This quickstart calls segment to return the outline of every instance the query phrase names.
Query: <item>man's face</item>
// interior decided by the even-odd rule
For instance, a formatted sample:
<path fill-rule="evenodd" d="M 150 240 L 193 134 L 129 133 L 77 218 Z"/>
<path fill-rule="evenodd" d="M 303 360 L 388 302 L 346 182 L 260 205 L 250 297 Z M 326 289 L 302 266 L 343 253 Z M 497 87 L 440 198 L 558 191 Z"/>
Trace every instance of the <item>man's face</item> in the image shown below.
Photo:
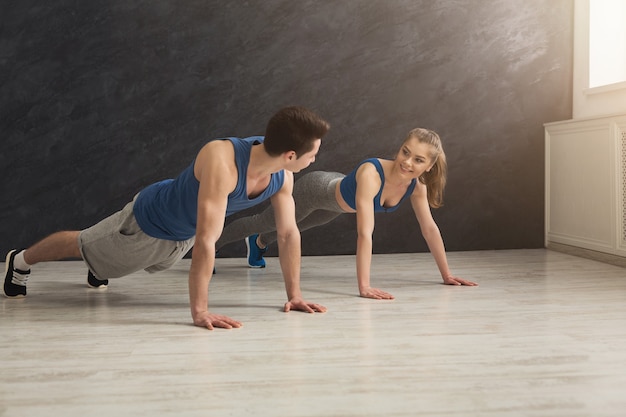
<path fill-rule="evenodd" d="M 295 155 L 285 168 L 286 169 L 295 173 L 299 172 L 307 167 L 315 161 L 316 156 L 319 151 L 321 144 L 321 139 L 314 140 L 314 145 L 311 151 L 305 153 L 298 158 Z"/>

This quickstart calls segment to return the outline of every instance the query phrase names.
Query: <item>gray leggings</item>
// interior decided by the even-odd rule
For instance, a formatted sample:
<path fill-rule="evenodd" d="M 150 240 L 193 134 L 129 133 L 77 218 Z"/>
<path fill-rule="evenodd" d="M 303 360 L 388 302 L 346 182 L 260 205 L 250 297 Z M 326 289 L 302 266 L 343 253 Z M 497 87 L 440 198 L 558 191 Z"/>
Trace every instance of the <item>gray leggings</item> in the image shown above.
<path fill-rule="evenodd" d="M 293 197 L 295 202 L 295 216 L 300 232 L 314 227 L 325 224 L 334 219 L 344 212 L 338 204 L 335 197 L 336 184 L 346 175 L 336 172 L 315 171 L 305 174 L 294 183 Z M 265 245 L 275 242 L 277 238 L 274 214 L 274 210 L 271 205 L 261 213 L 235 220 L 225 227 L 221 236 L 215 245 L 218 249 L 230 243 L 242 240 L 246 237 L 256 233 L 261 235 L 261 242 Z"/>

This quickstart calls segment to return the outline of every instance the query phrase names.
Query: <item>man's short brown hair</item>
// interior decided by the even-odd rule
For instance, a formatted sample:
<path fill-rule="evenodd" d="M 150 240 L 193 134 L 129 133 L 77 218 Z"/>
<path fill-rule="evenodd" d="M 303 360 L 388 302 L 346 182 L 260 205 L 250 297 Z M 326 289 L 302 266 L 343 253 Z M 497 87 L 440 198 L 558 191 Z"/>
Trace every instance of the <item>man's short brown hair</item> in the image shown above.
<path fill-rule="evenodd" d="M 294 151 L 298 157 L 312 150 L 313 149 L 315 140 L 320 139 L 327 133 L 330 128 L 330 124 L 314 112 L 304 107 L 296 106 L 292 106 L 281 109 L 269 120 L 266 130 L 264 143 L 266 151 L 272 156 L 277 156 L 285 152 Z"/>

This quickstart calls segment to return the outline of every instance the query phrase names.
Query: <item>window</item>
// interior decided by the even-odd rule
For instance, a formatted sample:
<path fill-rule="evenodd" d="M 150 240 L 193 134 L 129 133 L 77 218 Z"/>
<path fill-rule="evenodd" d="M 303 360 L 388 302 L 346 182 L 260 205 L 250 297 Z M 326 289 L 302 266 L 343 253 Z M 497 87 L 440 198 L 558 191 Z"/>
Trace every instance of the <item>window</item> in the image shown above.
<path fill-rule="evenodd" d="M 601 87 L 608 85 L 626 82 L 626 0 L 589 0 L 589 88 Z"/>

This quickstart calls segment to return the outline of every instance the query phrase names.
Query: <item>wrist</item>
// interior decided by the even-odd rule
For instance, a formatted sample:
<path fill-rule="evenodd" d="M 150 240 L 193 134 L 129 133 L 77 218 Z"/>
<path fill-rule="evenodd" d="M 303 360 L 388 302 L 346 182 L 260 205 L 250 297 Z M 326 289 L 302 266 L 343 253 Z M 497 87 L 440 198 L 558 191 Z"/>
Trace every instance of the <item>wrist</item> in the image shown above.
<path fill-rule="evenodd" d="M 295 298 L 303 298 L 301 292 L 302 291 L 288 291 L 287 294 L 289 300 L 291 300 Z"/>
<path fill-rule="evenodd" d="M 301 296 L 290 296 L 292 297 L 288 297 L 288 302 L 295 303 L 299 301 L 303 301 L 303 297 Z"/>
<path fill-rule="evenodd" d="M 448 270 L 444 270 L 446 271 L 441 271 L 441 277 L 445 279 L 453 276 L 453 274 Z"/>
<path fill-rule="evenodd" d="M 206 308 L 198 308 L 192 307 L 191 310 L 192 317 L 195 317 L 204 313 L 207 313 L 208 311 L 209 310 L 205 307 Z"/>
<path fill-rule="evenodd" d="M 365 278 L 357 278 L 357 281 L 359 289 L 364 288 L 369 288 L 370 286 L 370 281 L 369 277 Z"/>

